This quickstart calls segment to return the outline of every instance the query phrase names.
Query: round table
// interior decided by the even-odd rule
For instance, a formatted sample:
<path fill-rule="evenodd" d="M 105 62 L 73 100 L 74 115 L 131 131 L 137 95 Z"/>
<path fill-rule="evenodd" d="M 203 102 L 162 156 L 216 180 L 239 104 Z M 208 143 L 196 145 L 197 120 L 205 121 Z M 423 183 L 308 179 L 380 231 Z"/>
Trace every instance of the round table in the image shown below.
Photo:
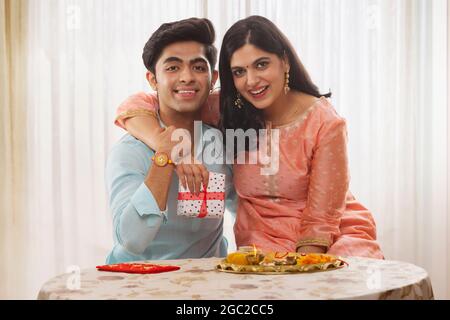
<path fill-rule="evenodd" d="M 181 270 L 156 274 L 132 274 L 98 271 L 94 268 L 81 270 L 80 274 L 62 274 L 51 279 L 44 284 L 39 292 L 38 299 L 133 299 L 222 300 L 234 299 L 232 300 L 309 299 L 434 299 L 430 280 L 425 270 L 412 264 L 403 262 L 351 257 L 345 259 L 350 265 L 341 269 L 322 272 L 272 275 L 226 273 L 215 270 L 215 266 L 220 262 L 219 258 L 148 261 L 154 263 L 180 266 Z"/>

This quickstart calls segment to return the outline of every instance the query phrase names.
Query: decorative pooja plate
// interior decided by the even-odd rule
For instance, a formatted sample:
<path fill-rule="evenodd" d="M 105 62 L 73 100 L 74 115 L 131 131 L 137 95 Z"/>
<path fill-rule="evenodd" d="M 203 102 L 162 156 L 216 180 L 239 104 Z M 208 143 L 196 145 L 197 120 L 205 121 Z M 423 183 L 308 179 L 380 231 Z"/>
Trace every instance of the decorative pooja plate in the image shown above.
<path fill-rule="evenodd" d="M 322 254 L 277 253 L 269 253 L 265 254 L 252 252 L 236 252 L 228 255 L 228 257 L 220 262 L 216 267 L 217 271 L 232 273 L 274 274 L 284 274 L 301 273 L 327 271 L 341 268 L 348 264 L 338 257 L 332 255 Z"/>

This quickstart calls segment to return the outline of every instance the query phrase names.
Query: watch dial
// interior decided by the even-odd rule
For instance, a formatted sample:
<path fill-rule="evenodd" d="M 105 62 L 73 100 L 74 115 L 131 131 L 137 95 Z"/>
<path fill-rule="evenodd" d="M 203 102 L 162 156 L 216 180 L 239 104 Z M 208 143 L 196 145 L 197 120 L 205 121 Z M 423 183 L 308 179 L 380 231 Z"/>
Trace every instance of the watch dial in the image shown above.
<path fill-rule="evenodd" d="M 157 164 L 161 166 L 165 165 L 167 161 L 166 156 L 163 154 L 161 154 L 157 156 L 156 159 Z"/>

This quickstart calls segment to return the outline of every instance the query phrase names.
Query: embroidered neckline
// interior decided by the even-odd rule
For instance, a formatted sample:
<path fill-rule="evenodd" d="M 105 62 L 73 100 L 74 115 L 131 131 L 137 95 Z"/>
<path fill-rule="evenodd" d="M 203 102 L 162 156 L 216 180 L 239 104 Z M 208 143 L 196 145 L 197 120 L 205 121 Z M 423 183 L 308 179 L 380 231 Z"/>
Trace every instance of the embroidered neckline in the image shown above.
<path fill-rule="evenodd" d="M 278 128 L 276 129 L 281 129 L 287 127 L 289 127 L 295 125 L 299 123 L 301 124 L 304 120 L 308 118 L 308 117 L 312 112 L 314 110 L 320 105 L 319 102 L 323 102 L 325 100 L 326 102 L 326 97 L 322 96 L 319 98 L 310 106 L 302 113 L 296 118 L 290 122 L 282 125 L 274 126 L 269 122 L 269 126 L 273 129 Z"/>

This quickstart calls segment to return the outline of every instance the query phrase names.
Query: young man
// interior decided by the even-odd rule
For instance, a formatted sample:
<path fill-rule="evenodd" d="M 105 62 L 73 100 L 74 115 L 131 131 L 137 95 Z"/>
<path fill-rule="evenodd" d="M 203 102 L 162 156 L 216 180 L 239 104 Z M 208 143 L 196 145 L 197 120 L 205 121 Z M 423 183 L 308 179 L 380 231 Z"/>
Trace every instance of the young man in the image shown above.
<path fill-rule="evenodd" d="M 210 21 L 206 19 L 193 18 L 161 25 L 159 29 L 153 33 L 144 48 L 143 57 L 149 83 L 158 93 L 160 130 L 158 138 L 159 144 L 155 150 L 151 150 L 142 142 L 127 134 L 114 146 L 108 158 L 106 169 L 106 180 L 110 204 L 113 214 L 114 238 L 115 245 L 107 259 L 107 263 L 144 260 L 190 258 L 225 256 L 227 251 L 227 243 L 223 235 L 223 219 L 205 219 L 176 216 L 179 179 L 173 172 L 176 168 L 170 159 L 174 142 L 170 140 L 175 129 L 183 129 L 189 132 L 197 149 L 192 149 L 193 154 L 199 155 L 207 145 L 202 138 L 209 126 L 203 125 L 201 134 L 194 135 L 194 120 L 200 120 L 200 108 L 205 102 L 217 78 L 217 71 L 213 71 L 217 58 L 217 51 L 213 44 L 215 38 L 214 29 Z M 226 202 L 228 211 L 235 214 L 235 195 L 232 183 L 231 169 L 224 164 L 188 165 L 189 170 L 194 170 L 197 178 L 193 181 L 187 181 L 191 190 L 199 190 L 200 181 L 207 181 L 207 171 L 226 173 Z"/>

